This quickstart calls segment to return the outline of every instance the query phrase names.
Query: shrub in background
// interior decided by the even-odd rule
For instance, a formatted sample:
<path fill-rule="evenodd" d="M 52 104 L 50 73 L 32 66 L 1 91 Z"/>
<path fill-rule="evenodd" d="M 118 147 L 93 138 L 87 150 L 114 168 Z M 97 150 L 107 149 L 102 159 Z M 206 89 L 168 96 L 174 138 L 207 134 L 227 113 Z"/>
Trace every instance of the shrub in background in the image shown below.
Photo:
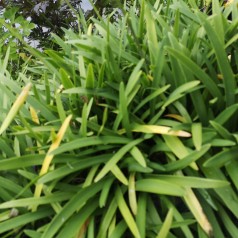
<path fill-rule="evenodd" d="M 238 202 L 237 191 L 237 107 L 237 15 L 236 1 L 225 8 L 214 0 L 212 4 L 212 16 L 201 13 L 196 1 L 157 1 L 152 4 L 142 1 L 128 10 L 115 22 L 110 22 L 110 16 L 106 19 L 92 19 L 88 22 L 81 16 L 82 31 L 78 34 L 66 29 L 64 40 L 53 34 L 54 41 L 62 48 L 58 51 L 48 49 L 43 53 L 26 46 L 34 58 L 29 66 L 20 73 L 18 78 L 12 79 L 6 68 L 9 51 L 1 64 L 1 102 L 2 107 L 0 148 L 2 152 L 0 161 L 1 179 L 0 192 L 1 196 L 0 231 L 3 237 L 61 238 L 90 237 L 159 237 L 234 237 L 237 233 Z M 231 13 L 233 21 L 226 19 Z M 26 85 L 22 91 L 20 85 Z"/>

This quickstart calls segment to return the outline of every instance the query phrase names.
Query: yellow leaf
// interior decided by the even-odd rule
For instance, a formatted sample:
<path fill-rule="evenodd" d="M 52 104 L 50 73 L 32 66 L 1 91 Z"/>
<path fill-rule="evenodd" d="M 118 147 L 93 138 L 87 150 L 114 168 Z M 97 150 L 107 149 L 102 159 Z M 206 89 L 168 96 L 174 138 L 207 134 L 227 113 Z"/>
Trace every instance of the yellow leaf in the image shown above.
<path fill-rule="evenodd" d="M 223 5 L 226 7 L 227 7 L 233 3 L 235 1 L 233 0 L 229 0 Z"/>
<path fill-rule="evenodd" d="M 185 131 L 179 130 L 172 130 L 172 128 L 170 127 L 165 126 L 151 125 L 138 125 L 138 124 L 133 127 L 132 131 L 137 132 L 147 133 L 160 134 L 175 136 L 184 137 L 191 137 L 191 134 Z"/>
<path fill-rule="evenodd" d="M 54 156 L 54 155 L 50 153 L 57 148 L 58 148 L 69 125 L 72 115 L 69 115 L 65 120 L 62 125 L 56 136 L 56 137 L 54 141 L 51 145 L 45 157 L 43 162 L 42 167 L 39 174 L 41 176 L 47 173 L 48 170 L 51 162 Z M 37 184 L 35 190 L 34 197 L 40 197 L 43 188 L 43 184 Z M 37 207 L 33 207 L 32 210 L 35 211 Z"/>
<path fill-rule="evenodd" d="M 183 117 L 179 115 L 175 114 L 168 114 L 164 116 L 166 117 L 173 118 L 181 122 L 186 122 L 186 119 Z"/>
<path fill-rule="evenodd" d="M 37 113 L 33 107 L 30 107 L 30 111 L 32 119 L 32 121 L 36 123 L 36 124 L 40 124 L 39 119 Z"/>
<path fill-rule="evenodd" d="M 12 106 L 6 117 L 1 126 L 0 131 L 0 135 L 5 131 L 12 121 L 24 103 L 28 95 L 31 88 L 31 83 L 28 83 L 23 89 Z"/>
<path fill-rule="evenodd" d="M 203 230 L 210 236 L 212 233 L 212 227 L 207 218 L 197 198 L 193 192 L 191 188 L 187 188 L 186 195 L 185 193 L 184 199 L 191 212 L 192 212 L 197 221 L 200 225 Z"/>

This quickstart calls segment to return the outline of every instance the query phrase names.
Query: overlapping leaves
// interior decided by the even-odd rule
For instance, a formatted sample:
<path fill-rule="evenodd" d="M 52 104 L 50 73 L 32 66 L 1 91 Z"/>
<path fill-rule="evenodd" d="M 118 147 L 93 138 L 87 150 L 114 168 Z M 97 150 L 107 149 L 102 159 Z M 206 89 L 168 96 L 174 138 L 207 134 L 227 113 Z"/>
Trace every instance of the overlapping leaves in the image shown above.
<path fill-rule="evenodd" d="M 157 1 L 152 5 L 145 1 L 141 1 L 139 6 L 135 5 L 115 22 L 93 19 L 87 30 L 76 34 L 70 30 L 65 30 L 65 41 L 54 35 L 54 40 L 62 49 L 57 52 L 52 50 L 40 52 L 28 46 L 28 50 L 33 56 L 34 66 L 24 69 L 17 79 L 12 78 L 6 68 L 9 55 L 1 62 L 0 100 L 2 107 L 1 121 L 0 156 L 1 183 L 0 188 L 0 232 L 3 237 L 26 237 L 39 238 L 112 237 L 209 237 L 213 233 L 215 237 L 233 237 L 237 234 L 236 221 L 238 217 L 237 176 L 236 170 L 237 134 L 236 72 L 237 68 L 236 45 L 228 38 L 237 38 L 237 32 L 232 25 L 236 24 L 225 17 L 234 14 L 230 8 L 223 13 L 218 1 L 213 0 L 213 15 L 209 16 L 199 11 L 195 1 L 174 1 L 170 3 Z M 223 28 L 223 36 L 217 36 L 217 26 L 214 22 L 214 18 L 219 18 Z"/>

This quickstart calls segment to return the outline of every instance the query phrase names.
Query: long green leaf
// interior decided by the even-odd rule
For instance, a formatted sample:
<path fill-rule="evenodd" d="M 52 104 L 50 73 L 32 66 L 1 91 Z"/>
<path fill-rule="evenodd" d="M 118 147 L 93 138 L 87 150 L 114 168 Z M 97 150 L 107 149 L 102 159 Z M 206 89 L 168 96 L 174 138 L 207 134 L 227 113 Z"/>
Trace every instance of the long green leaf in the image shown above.
<path fill-rule="evenodd" d="M 157 234 L 156 238 L 166 238 L 168 235 L 169 231 L 171 227 L 173 216 L 173 210 L 172 208 L 170 209 L 169 210 L 167 214 L 164 222 L 160 230 L 158 236 Z"/>
<path fill-rule="evenodd" d="M 128 227 L 131 231 L 134 236 L 134 237 L 139 238 L 141 237 L 137 226 L 135 221 L 125 201 L 123 197 L 122 191 L 121 191 L 120 187 L 117 187 L 116 194 L 115 193 L 118 206 L 119 209 L 124 219 L 127 224 Z"/>
<path fill-rule="evenodd" d="M 72 197 L 72 194 L 63 192 L 58 192 L 60 193 L 55 193 L 52 195 L 36 198 L 34 197 L 8 201 L 1 204 L 0 205 L 0 209 L 16 207 L 25 207 L 33 205 L 36 206 L 43 204 L 48 204 L 56 202 L 63 201 L 67 200 Z"/>
<path fill-rule="evenodd" d="M 209 21 L 203 21 L 203 25 L 205 29 L 213 47 L 214 48 L 218 64 L 221 72 L 223 76 L 225 91 L 226 104 L 227 106 L 231 106 L 235 101 L 235 89 L 237 85 L 234 74 L 232 71 L 230 64 L 228 61 L 227 55 L 225 49 L 224 43 L 221 42 L 219 38 L 220 38 L 215 31 Z"/>
<path fill-rule="evenodd" d="M 185 191 L 183 187 L 179 185 L 166 181 L 162 179 L 150 178 L 146 179 L 142 179 L 137 181 L 136 184 L 136 190 L 139 191 L 151 193 L 168 195 L 177 196 L 183 196 Z"/>
<path fill-rule="evenodd" d="M 28 213 L 21 215 L 18 216 L 3 222 L 1 222 L 0 230 L 0 234 L 2 234 L 7 231 L 10 231 L 17 228 L 21 226 L 23 226 L 35 221 L 51 216 L 53 213 L 53 211 L 47 207 L 43 208 L 42 208 L 37 211 L 33 213 Z"/>

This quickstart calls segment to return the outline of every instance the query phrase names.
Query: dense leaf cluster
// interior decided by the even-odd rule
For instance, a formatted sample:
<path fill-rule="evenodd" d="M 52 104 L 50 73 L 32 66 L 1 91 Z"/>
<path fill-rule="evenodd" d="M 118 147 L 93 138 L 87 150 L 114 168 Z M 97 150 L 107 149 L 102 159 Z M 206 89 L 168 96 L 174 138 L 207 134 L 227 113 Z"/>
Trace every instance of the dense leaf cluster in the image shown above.
<path fill-rule="evenodd" d="M 150 238 L 235 237 L 238 232 L 237 226 L 238 214 L 238 183 L 237 172 L 238 132 L 237 119 L 238 115 L 237 92 L 238 60 L 237 56 L 238 16 L 237 1 L 223 6 L 219 1 L 213 0 L 210 16 L 201 10 L 201 1 L 142 1 L 130 7 L 126 5 L 117 21 L 110 21 L 114 14 L 104 17 L 96 13 L 98 18 L 86 19 L 83 15 L 79 16 L 81 27 L 76 33 L 73 29 L 64 29 L 64 37 L 52 34 L 54 44 L 58 45 L 57 50 L 50 48 L 41 51 L 30 46 L 24 39 L 21 29 L 27 31 L 32 25 L 8 12 L 1 21 L 13 43 L 17 41 L 24 46 L 24 54 L 21 47 L 17 73 L 12 71 L 11 48 L 5 48 L 5 55 L 0 62 L 0 102 L 2 112 L 0 116 L 0 233 L 2 237 L 61 238 L 85 237 L 89 238 L 120 237 Z M 13 21 L 19 21 L 21 27 L 16 31 Z"/>

